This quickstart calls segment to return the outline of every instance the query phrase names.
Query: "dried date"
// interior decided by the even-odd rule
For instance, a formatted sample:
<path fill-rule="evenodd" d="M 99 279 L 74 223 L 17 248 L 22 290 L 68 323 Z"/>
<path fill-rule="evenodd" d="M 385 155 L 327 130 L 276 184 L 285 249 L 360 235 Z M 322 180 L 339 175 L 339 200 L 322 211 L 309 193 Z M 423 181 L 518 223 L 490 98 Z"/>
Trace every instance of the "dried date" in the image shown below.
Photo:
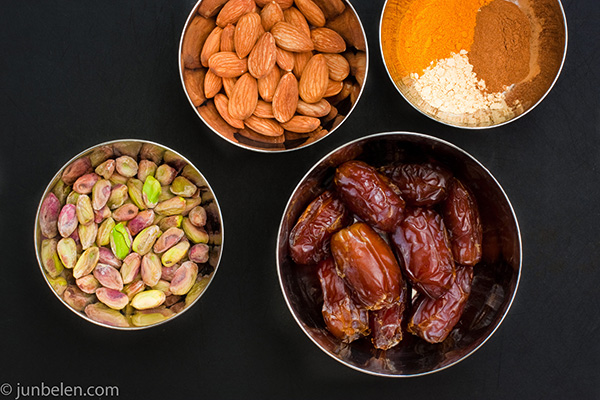
<path fill-rule="evenodd" d="M 444 223 L 440 215 L 432 210 L 416 208 L 405 211 L 405 219 L 401 222 L 392 237 L 398 255 L 402 262 L 405 274 L 417 290 L 432 298 L 439 298 L 451 287 L 455 277 L 455 267 Z"/>
<path fill-rule="evenodd" d="M 452 176 L 450 172 L 434 164 L 426 163 L 428 164 L 402 164 L 390 166 L 382 168 L 382 172 L 391 179 L 401 192 L 402 197 L 408 205 L 417 206 L 432 206 L 443 200 L 446 196 L 448 183 Z"/>
<path fill-rule="evenodd" d="M 376 171 L 372 166 L 360 161 L 350 161 L 338 166 L 334 179 L 337 190 L 341 198 L 351 211 L 363 220 L 373 226 L 387 232 L 392 232 L 402 218 L 405 203 L 394 184 L 385 176 Z"/>
<path fill-rule="evenodd" d="M 399 301 L 389 307 L 374 311 L 369 312 L 369 324 L 371 331 L 371 340 L 374 347 L 383 350 L 387 350 L 397 345 L 403 339 L 402 325 L 405 311 L 407 307 L 408 293 L 406 285 L 404 283 Z"/>
<path fill-rule="evenodd" d="M 448 292 L 438 299 L 432 299 L 420 294 L 415 301 L 415 310 L 408 325 L 407 330 L 412 333 L 431 343 L 439 343 L 445 340 L 458 322 L 459 321 L 471 290 L 471 285 L 473 277 L 473 271 L 472 267 L 459 267 L 456 276 L 454 283 Z"/>
<path fill-rule="evenodd" d="M 376 310 L 390 306 L 399 301 L 400 297 L 400 289 L 403 281 L 400 269 L 392 251 L 385 241 L 366 223 L 359 222 L 341 230 L 334 234 L 331 240 L 331 249 L 339 275 L 343 277 L 352 290 L 357 301 L 368 310 Z"/>

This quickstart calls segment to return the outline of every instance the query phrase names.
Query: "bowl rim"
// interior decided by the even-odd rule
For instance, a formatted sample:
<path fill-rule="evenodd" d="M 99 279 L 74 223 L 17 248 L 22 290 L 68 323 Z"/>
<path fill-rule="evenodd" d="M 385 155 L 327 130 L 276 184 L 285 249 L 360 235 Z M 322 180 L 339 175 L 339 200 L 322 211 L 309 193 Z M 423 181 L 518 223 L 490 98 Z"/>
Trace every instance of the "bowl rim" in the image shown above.
<path fill-rule="evenodd" d="M 124 331 L 136 331 L 155 327 L 171 321 L 178 317 L 193 307 L 206 292 L 213 281 L 222 259 L 225 240 L 224 237 L 224 223 L 221 208 L 218 202 L 216 194 L 207 179 L 197 167 L 187 158 L 171 148 L 165 145 L 155 142 L 143 139 L 137 139 L 129 138 L 127 139 L 118 139 L 102 142 L 87 148 L 71 158 L 58 169 L 49 182 L 43 192 L 39 202 L 35 217 L 34 226 L 34 246 L 39 269 L 46 283 L 51 291 L 67 309 L 85 320 L 101 327 Z M 151 325 L 141 326 L 118 327 L 99 322 L 90 318 L 84 313 L 73 309 L 54 289 L 50 283 L 43 267 L 41 256 L 41 244 L 42 238 L 39 232 L 39 218 L 42 203 L 60 177 L 65 168 L 78 159 L 86 155 L 90 154 L 93 150 L 106 145 L 110 145 L 123 142 L 134 142 L 145 143 L 155 145 L 172 152 L 193 167 L 199 174 L 212 194 L 217 208 L 221 229 L 221 241 L 219 257 L 211 277 L 208 283 L 200 295 L 188 306 L 171 317 Z"/>
<path fill-rule="evenodd" d="M 344 144 L 329 152 L 315 163 L 304 175 L 293 190 L 284 209 L 277 236 L 276 245 L 276 262 L 278 278 L 283 297 L 292 316 L 302 330 L 315 345 L 330 357 L 346 366 L 363 373 L 380 377 L 403 378 L 417 377 L 432 374 L 446 369 L 457 364 L 472 355 L 488 341 L 498 329 L 509 312 L 518 291 L 522 271 L 523 255 L 521 232 L 516 214 L 508 196 L 498 181 L 485 166 L 470 154 L 461 148 L 445 140 L 427 134 L 405 131 L 392 131 L 376 133 L 358 138 Z M 518 271 L 514 290 L 508 302 L 507 307 L 496 325 L 483 341 L 468 353 L 459 359 L 447 365 L 429 371 L 413 374 L 389 374 L 371 371 L 351 364 L 333 355 L 316 341 L 304 327 L 291 304 L 287 294 L 281 271 L 280 256 L 280 242 L 286 214 L 290 207 L 292 199 L 300 187 L 316 168 L 335 153 L 351 145 L 376 138 L 380 139 L 391 137 L 418 137 L 433 141 L 446 146 L 461 153 L 476 164 L 486 174 L 492 179 L 502 194 L 509 208 L 515 225 L 518 242 L 518 252 L 519 258 Z"/>
<path fill-rule="evenodd" d="M 361 98 L 364 92 L 367 82 L 370 63 L 369 56 L 370 53 L 367 34 L 359 14 L 349 0 L 343 0 L 345 5 L 349 7 L 355 15 L 357 17 L 365 43 L 366 64 L 364 80 L 356 100 L 342 121 L 325 135 L 318 139 L 310 143 L 287 149 L 279 149 L 257 148 L 237 142 L 231 140 L 220 133 L 214 128 L 202 117 L 197 108 L 193 103 L 186 89 L 183 74 L 184 68 L 181 58 L 182 49 L 184 36 L 191 21 L 197 14 L 197 10 L 200 4 L 204 0 L 198 0 L 194 5 L 184 24 L 180 38 L 177 57 L 179 74 L 183 92 L 197 116 L 204 124 L 208 128 L 219 137 L 229 143 L 243 149 L 262 153 L 273 154 L 286 153 L 307 148 L 319 142 L 332 134 L 343 125 L 355 109 Z"/>
<path fill-rule="evenodd" d="M 538 106 L 548 95 L 554 87 L 560 76 L 566 60 L 568 45 L 568 28 L 566 14 L 563 6 L 561 0 L 555 0 L 558 4 L 562 16 L 565 36 L 564 47 L 561 62 L 559 67 L 551 84 L 538 101 L 522 113 L 510 119 L 497 124 L 485 126 L 463 126 L 438 119 L 426 113 L 410 101 L 402 92 L 393 78 L 386 62 L 383 49 L 382 40 L 382 26 L 385 12 L 388 4 L 391 0 L 385 0 L 381 13 L 378 32 L 380 53 L 384 67 L 390 80 L 396 89 L 400 94 L 404 100 L 420 113 L 433 120 L 444 125 L 456 128 L 471 130 L 485 130 L 499 127 L 515 121 L 526 115 Z"/>

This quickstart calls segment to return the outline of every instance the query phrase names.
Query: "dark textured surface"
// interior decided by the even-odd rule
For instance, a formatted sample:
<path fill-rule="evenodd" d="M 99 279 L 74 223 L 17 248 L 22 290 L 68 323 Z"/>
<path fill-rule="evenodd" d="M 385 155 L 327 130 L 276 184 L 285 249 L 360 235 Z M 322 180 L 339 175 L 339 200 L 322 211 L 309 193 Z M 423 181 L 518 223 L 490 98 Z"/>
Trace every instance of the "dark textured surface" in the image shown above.
<path fill-rule="evenodd" d="M 353 1 L 365 27 L 371 48 L 371 66 L 364 95 L 351 117 L 336 133 L 310 148 L 286 154 L 262 154 L 240 149 L 216 137 L 199 121 L 182 92 L 176 64 L 180 32 L 193 1 L 49 1 L 5 0 L 0 15 L 0 117 L 2 132 L 0 167 L 1 242 L 2 258 L 0 337 L 0 385 L 118 385 L 121 398 L 299 398 L 430 398 L 443 399 L 568 398 L 591 399 L 600 397 L 600 357 L 599 246 L 600 116 L 600 6 L 597 0 L 564 0 L 570 29 L 569 54 L 561 77 L 550 95 L 532 113 L 504 127 L 483 131 L 465 131 L 440 125 L 415 112 L 396 91 L 385 73 L 378 48 L 378 24 L 383 1 Z M 394 130 L 416 131 L 441 137 L 465 149 L 490 169 L 509 195 L 520 221 L 524 248 L 523 276 L 514 305 L 500 329 L 478 352 L 452 368 L 430 376 L 403 380 L 383 379 L 360 374 L 327 357 L 302 333 L 285 306 L 276 276 L 275 241 L 280 218 L 290 193 L 308 168 L 333 148 L 366 134 Z M 180 318 L 158 328 L 137 332 L 120 332 L 98 327 L 73 316 L 49 291 L 38 269 L 33 246 L 33 222 L 39 197 L 56 170 L 73 155 L 99 142 L 129 137 L 158 141 L 183 153 L 206 175 L 221 202 L 225 226 L 225 253 L 215 281 L 195 308 Z"/>

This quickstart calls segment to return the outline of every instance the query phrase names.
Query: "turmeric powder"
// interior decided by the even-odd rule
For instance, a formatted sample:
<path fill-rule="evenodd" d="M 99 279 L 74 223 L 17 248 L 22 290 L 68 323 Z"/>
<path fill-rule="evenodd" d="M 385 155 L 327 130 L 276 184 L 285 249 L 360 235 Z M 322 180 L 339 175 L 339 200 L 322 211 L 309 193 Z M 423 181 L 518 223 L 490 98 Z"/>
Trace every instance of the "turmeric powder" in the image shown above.
<path fill-rule="evenodd" d="M 473 42 L 477 13 L 480 8 L 493 0 L 400 0 L 397 6 L 406 10 L 400 25 L 397 38 L 400 42 L 397 47 L 398 59 L 403 63 L 402 72 L 406 75 L 413 73 L 421 74 L 433 61 L 448 58 L 453 53 L 457 54 L 462 50 L 469 51 Z"/>

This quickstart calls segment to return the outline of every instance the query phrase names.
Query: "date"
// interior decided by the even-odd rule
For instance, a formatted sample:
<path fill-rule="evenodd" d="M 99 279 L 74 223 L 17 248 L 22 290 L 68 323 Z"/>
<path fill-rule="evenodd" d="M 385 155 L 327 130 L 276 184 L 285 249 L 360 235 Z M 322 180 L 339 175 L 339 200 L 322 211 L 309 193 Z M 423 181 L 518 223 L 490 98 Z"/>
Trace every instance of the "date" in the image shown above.
<path fill-rule="evenodd" d="M 316 264 L 324 259 L 328 256 L 331 236 L 340 229 L 348 225 L 352 222 L 350 214 L 348 210 L 332 191 L 326 191 L 312 201 L 300 217 L 290 234 L 289 241 L 290 254 L 295 263 L 302 264 Z"/>
<path fill-rule="evenodd" d="M 443 200 L 447 195 L 447 189 L 448 183 L 452 176 L 450 172 L 439 166 L 429 163 L 424 164 L 401 164 L 384 167 L 381 169 L 384 174 L 390 178 L 400 191 L 403 199 L 411 206 L 432 206 Z"/>
<path fill-rule="evenodd" d="M 361 161 L 349 161 L 338 167 L 335 174 L 334 180 L 338 193 L 349 209 L 361 219 L 373 226 L 387 232 L 392 232 L 398 223 L 402 220 L 405 203 L 398 190 L 389 178 L 381 174 L 371 166 Z"/>
<path fill-rule="evenodd" d="M 445 224 L 448 230 L 450 243 L 453 256 L 456 263 L 463 265 L 473 266 L 481 260 L 482 254 L 482 228 L 479 215 L 479 211 L 475 200 L 472 195 L 458 179 L 453 178 L 450 183 L 448 195 L 447 199 L 442 204 L 442 213 Z"/>
<path fill-rule="evenodd" d="M 351 294 L 344 281 L 337 273 L 334 262 L 331 257 L 319 263 L 318 274 L 323 293 L 324 303 L 322 309 L 322 314 L 328 330 L 336 337 L 344 342 L 349 343 L 361 337 L 369 334 L 369 322 L 368 311 L 362 308 L 358 307 L 352 298 Z"/>
<path fill-rule="evenodd" d="M 401 290 L 400 300 L 389 307 L 374 311 L 369 312 L 369 324 L 371 331 L 371 342 L 376 349 L 387 350 L 397 345 L 403 339 L 402 325 L 405 311 L 407 307 L 408 293 L 405 283 Z"/>
<path fill-rule="evenodd" d="M 366 223 L 359 222 L 341 230 L 334 234 L 331 240 L 331 249 L 336 265 L 338 273 L 346 282 L 352 290 L 356 300 L 365 308 L 369 310 L 377 310 L 390 306 L 399 301 L 400 297 L 400 291 L 403 281 L 400 269 L 392 251 L 385 241 Z"/>
<path fill-rule="evenodd" d="M 473 277 L 473 267 L 465 266 L 467 267 L 459 267 L 452 287 L 441 297 L 437 299 L 432 299 L 420 294 L 415 301 L 415 310 L 407 326 L 408 331 L 420 337 L 430 343 L 439 343 L 445 340 L 459 321 L 468 298 L 471 291 L 471 285 Z"/>
<path fill-rule="evenodd" d="M 455 276 L 455 265 L 449 245 L 447 233 L 441 216 L 434 211 L 427 209 L 415 208 L 406 211 L 405 217 L 391 237 L 399 257 L 402 261 L 404 271 L 407 277 L 417 290 L 432 298 L 439 298 L 452 286 Z"/>

